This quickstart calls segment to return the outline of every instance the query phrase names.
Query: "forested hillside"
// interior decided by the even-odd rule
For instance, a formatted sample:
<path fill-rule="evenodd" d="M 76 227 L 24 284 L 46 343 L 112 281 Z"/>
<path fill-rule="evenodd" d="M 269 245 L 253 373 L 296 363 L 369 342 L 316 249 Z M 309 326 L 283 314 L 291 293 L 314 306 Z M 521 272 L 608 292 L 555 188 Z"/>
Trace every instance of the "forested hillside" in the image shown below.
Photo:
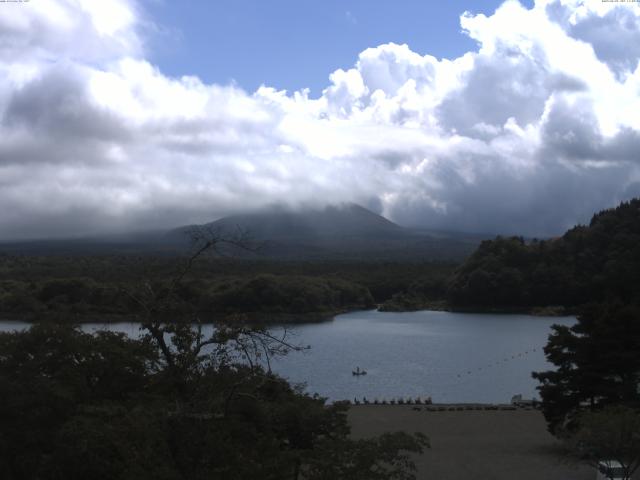
<path fill-rule="evenodd" d="M 482 242 L 479 247 L 455 273 L 449 286 L 448 297 L 453 306 L 503 307 L 523 307 L 561 305 L 567 307 L 574 307 L 588 302 L 615 299 L 627 303 L 640 299 L 640 199 L 635 199 L 594 215 L 588 226 L 579 225 L 569 230 L 561 237 L 556 239 L 525 241 L 522 237 L 502 238 Z"/>
<path fill-rule="evenodd" d="M 282 321 L 281 314 L 295 315 L 297 321 L 309 320 L 309 313 L 316 317 L 348 310 L 370 308 L 404 292 L 425 291 L 432 298 L 443 299 L 447 281 L 455 265 L 438 263 L 330 262 L 285 262 L 251 261 L 223 258 L 206 258 L 193 265 L 175 295 L 172 307 L 174 313 L 197 312 L 201 319 L 211 320 L 228 314 L 255 313 L 263 321 Z M 156 292 L 166 288 L 185 263 L 185 257 L 88 256 L 82 257 L 48 256 L 44 257 L 0 256 L 0 314 L 6 318 L 33 319 L 49 318 L 68 321 L 120 320 L 140 314 L 140 306 L 128 294 L 146 284 Z"/>

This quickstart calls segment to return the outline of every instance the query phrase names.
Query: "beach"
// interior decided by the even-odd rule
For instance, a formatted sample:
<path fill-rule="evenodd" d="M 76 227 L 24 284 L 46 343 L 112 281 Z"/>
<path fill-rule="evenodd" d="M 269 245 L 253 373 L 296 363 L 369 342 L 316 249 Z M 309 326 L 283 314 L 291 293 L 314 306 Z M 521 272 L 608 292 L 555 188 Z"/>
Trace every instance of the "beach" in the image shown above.
<path fill-rule="evenodd" d="M 546 424 L 540 411 L 532 409 L 502 410 L 461 410 L 429 411 L 423 406 L 393 405 L 359 405 L 350 407 L 348 415 L 354 438 L 363 438 L 393 431 L 422 432 L 430 438 L 431 448 L 415 458 L 417 469 L 417 479 L 446 480 L 591 480 L 596 477 L 593 467 L 571 461 L 563 451 L 561 445 L 546 429 Z"/>

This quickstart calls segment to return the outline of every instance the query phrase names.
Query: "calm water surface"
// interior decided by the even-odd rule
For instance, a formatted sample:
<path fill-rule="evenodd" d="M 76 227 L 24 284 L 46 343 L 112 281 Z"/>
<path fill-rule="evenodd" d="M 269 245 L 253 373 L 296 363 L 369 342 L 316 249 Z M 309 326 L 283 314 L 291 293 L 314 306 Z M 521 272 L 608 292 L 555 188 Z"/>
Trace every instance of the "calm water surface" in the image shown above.
<path fill-rule="evenodd" d="M 531 371 L 548 369 L 542 349 L 546 342 L 552 324 L 572 325 L 576 320 L 572 317 L 535 317 L 523 315 L 469 314 L 427 311 L 395 313 L 371 311 L 362 311 L 337 316 L 333 321 L 288 327 L 294 343 L 312 346 L 304 353 L 293 353 L 272 363 L 273 369 L 295 383 L 305 383 L 308 392 L 316 392 L 332 400 L 357 398 L 382 399 L 431 396 L 434 402 L 508 402 L 512 395 L 520 393 L 529 398 L 536 396 L 536 383 L 531 377 Z M 89 331 L 104 328 L 121 331 L 133 336 L 138 334 L 138 324 L 125 323 L 108 325 L 87 324 L 82 327 Z M 0 330 L 6 331 L 27 327 L 23 322 L 0 322 Z M 367 375 L 356 377 L 350 372 L 358 366 L 367 371 Z"/>

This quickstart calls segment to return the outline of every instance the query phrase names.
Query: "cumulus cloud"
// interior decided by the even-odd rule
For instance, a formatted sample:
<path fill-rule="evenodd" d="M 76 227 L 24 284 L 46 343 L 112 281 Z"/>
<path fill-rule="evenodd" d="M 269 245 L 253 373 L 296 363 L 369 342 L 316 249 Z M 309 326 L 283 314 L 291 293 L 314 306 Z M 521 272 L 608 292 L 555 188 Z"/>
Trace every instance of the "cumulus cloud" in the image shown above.
<path fill-rule="evenodd" d="M 461 14 L 461 28 L 479 47 L 457 58 L 441 59 L 391 43 L 363 50 L 350 69 L 330 72 L 328 86 L 317 99 L 304 90 L 288 93 L 266 85 L 251 94 L 234 85 L 205 84 L 196 76 L 168 77 L 146 59 L 144 13 L 133 0 L 98 2 L 91 0 L 43 0 L 23 4 L 3 4 L 0 31 L 0 239 L 77 235 L 100 232 L 165 227 L 214 219 L 222 215 L 280 202 L 294 206 L 353 201 L 369 206 L 401 223 L 443 229 L 550 236 L 604 208 L 640 193 L 640 48 L 640 9 L 634 5 L 566 0 L 538 0 L 532 9 L 510 0 L 491 15 Z"/>

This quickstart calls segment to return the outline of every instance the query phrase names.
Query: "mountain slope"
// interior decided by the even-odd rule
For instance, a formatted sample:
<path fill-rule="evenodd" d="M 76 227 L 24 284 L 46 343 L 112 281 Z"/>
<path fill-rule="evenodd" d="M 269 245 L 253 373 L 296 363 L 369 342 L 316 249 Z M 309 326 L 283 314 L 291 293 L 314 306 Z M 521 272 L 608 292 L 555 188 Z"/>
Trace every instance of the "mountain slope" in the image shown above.
<path fill-rule="evenodd" d="M 168 232 L 164 239 L 167 243 L 183 247 L 189 244 L 193 230 L 205 230 L 224 237 L 245 233 L 259 249 L 259 256 L 267 258 L 292 259 L 336 259 L 417 260 L 460 260 L 470 253 L 478 243 L 473 239 L 462 237 L 458 238 L 442 236 L 437 237 L 402 227 L 356 204 L 345 204 L 337 206 L 330 206 L 322 209 L 290 210 L 279 208 L 241 215 L 230 216 L 201 226 L 186 226 Z M 231 249 L 234 255 L 247 256 L 246 252 L 239 249 Z"/>
<path fill-rule="evenodd" d="M 151 255 L 172 255 L 185 253 L 193 246 L 192 232 L 197 231 L 229 238 L 244 234 L 250 239 L 249 246 L 255 247 L 255 252 L 239 248 L 223 247 L 224 252 L 235 257 L 277 260 L 311 260 L 398 261 L 409 262 L 432 261 L 460 261 L 470 254 L 479 243 L 479 236 L 409 229 L 400 226 L 356 204 L 344 204 L 317 209 L 293 210 L 282 208 L 274 208 L 246 214 L 230 216 L 202 225 L 185 226 L 163 232 L 143 232 L 69 239 L 41 240 L 0 243 L 0 254 L 19 255 L 98 255 L 120 254 Z"/>
<path fill-rule="evenodd" d="M 338 206 L 329 206 L 323 209 L 312 209 L 299 212 L 281 209 L 250 214 L 231 216 L 207 225 L 222 231 L 232 231 L 238 227 L 249 230 L 258 238 L 273 240 L 285 239 L 289 240 L 296 239 L 306 241 L 339 237 L 359 236 L 398 236 L 408 233 L 401 227 L 383 217 L 355 204 L 347 204 Z"/>

